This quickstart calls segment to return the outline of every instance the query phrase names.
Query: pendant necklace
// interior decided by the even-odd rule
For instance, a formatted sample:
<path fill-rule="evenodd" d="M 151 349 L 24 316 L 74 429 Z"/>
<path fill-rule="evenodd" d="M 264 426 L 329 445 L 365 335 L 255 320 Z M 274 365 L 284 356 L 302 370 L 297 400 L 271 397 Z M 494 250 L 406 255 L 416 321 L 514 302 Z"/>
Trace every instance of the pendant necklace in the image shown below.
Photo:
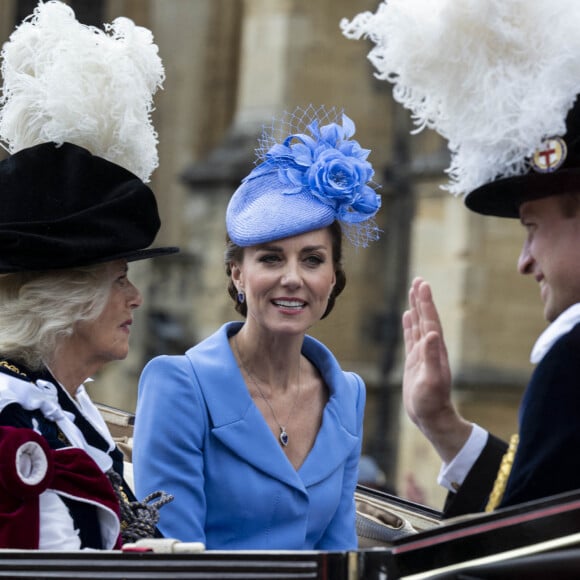
<path fill-rule="evenodd" d="M 241 367 L 254 384 L 259 394 L 269 408 L 276 423 L 280 429 L 279 440 L 282 446 L 285 447 L 289 444 L 289 437 L 285 426 L 279 422 L 273 409 L 270 403 L 262 391 L 257 380 L 244 364 L 239 351 L 237 340 L 237 333 L 233 338 L 234 347 Z M 286 424 L 287 426 L 296 406 L 300 394 L 301 384 L 298 382 L 297 394 L 291 409 L 286 420 Z"/>

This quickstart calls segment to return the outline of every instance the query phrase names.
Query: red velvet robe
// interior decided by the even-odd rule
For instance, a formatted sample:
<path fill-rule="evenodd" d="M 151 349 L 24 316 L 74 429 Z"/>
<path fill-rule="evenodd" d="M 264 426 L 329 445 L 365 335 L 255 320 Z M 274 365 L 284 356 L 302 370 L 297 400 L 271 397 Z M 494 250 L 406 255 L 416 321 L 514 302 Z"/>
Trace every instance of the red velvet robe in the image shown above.
<path fill-rule="evenodd" d="M 85 451 L 75 448 L 51 449 L 43 437 L 30 428 L 0 427 L 0 547 L 16 549 L 38 549 L 39 545 L 41 519 L 39 509 L 39 495 L 51 489 L 61 496 L 77 501 L 92 504 L 98 508 L 101 533 L 110 547 L 118 549 L 121 545 L 119 532 L 120 528 L 119 504 L 114 491 L 107 477 Z"/>

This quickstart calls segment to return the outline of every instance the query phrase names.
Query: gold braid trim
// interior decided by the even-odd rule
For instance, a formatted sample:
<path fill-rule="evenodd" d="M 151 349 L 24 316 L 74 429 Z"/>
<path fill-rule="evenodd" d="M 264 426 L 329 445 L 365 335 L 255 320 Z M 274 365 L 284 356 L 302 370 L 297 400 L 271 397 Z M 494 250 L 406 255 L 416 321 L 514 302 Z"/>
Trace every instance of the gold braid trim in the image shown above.
<path fill-rule="evenodd" d="M 14 373 L 22 377 L 27 377 L 27 375 L 16 366 L 12 364 L 5 360 L 1 360 L 0 363 L 0 367 L 1 367 L 5 368 Z"/>
<path fill-rule="evenodd" d="M 484 512 L 492 512 L 498 506 L 502 499 L 511 470 L 519 441 L 519 434 L 515 434 L 511 436 L 508 449 L 502 459 L 498 473 L 491 493 Z"/>

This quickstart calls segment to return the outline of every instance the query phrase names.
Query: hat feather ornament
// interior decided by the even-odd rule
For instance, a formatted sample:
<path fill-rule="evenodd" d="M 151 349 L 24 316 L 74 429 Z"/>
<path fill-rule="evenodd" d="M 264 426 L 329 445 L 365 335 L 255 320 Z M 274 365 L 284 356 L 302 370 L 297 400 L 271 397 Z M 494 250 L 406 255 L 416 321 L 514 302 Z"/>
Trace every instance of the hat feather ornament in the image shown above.
<path fill-rule="evenodd" d="M 291 112 L 286 111 L 279 119 L 273 119 L 271 125 L 264 127 L 256 153 L 256 166 L 232 196 L 226 212 L 226 227 L 232 241 L 243 247 L 283 238 L 326 227 L 336 221 L 340 223 L 346 238 L 356 247 L 365 247 L 379 238 L 380 231 L 374 218 L 381 206 L 381 198 L 376 192 L 378 185 L 373 182 L 374 170 L 367 158 L 372 151 L 363 148 L 352 138 L 356 131 L 354 123 L 340 108 L 310 105 L 298 108 Z"/>
<path fill-rule="evenodd" d="M 125 168 L 147 183 L 158 164 L 157 137 L 150 116 L 153 110 L 153 96 L 162 85 L 164 78 L 164 69 L 151 33 L 148 29 L 137 26 L 130 19 L 122 17 L 104 26 L 104 30 L 81 24 L 70 7 L 58 0 L 38 4 L 33 13 L 18 26 L 2 49 L 3 92 L 0 101 L 0 137 L 11 154 L 44 142 L 72 143 Z"/>
<path fill-rule="evenodd" d="M 146 184 L 158 164 L 157 135 L 152 124 L 153 97 L 164 81 L 164 69 L 151 33 L 127 18 L 118 18 L 101 29 L 81 24 L 70 7 L 61 1 L 39 2 L 33 12 L 13 32 L 1 51 L 2 92 L 0 96 L 0 140 L 11 155 L 0 162 L 0 273 L 69 268 L 124 258 L 131 261 L 177 252 L 175 247 L 150 247 L 161 227 L 155 195 Z"/>
<path fill-rule="evenodd" d="M 528 160 L 546 137 L 565 134 L 566 116 L 580 92 L 580 11 L 576 0 L 562 0 L 556 3 L 542 0 L 387 0 L 380 3 L 375 13 L 365 12 L 340 22 L 343 35 L 352 39 L 368 38 L 374 45 L 368 55 L 378 78 L 392 83 L 394 99 L 410 110 L 418 131 L 428 127 L 448 140 L 451 159 L 448 184 L 443 187 L 456 195 L 464 195 L 493 180 L 525 174 L 529 169 Z"/>

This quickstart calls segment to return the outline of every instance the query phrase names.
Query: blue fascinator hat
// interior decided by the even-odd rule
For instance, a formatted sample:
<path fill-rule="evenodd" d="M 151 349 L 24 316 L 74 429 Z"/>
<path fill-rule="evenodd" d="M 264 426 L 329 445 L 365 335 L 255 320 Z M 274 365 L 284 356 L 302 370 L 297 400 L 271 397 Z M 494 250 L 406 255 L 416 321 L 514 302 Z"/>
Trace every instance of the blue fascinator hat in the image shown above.
<path fill-rule="evenodd" d="M 355 245 L 365 247 L 380 235 L 374 218 L 381 205 L 381 199 L 375 190 L 376 185 L 372 181 L 374 170 L 367 158 L 371 151 L 362 148 L 357 141 L 351 139 L 355 132 L 355 125 L 348 116 L 334 108 L 326 110 L 324 106 L 316 108 L 311 105 L 304 109 L 298 108 L 292 113 L 287 113 L 270 127 L 265 128 L 256 151 L 257 157 L 256 166 L 233 194 L 226 211 L 226 226 L 229 237 L 238 246 L 245 247 L 292 236 L 329 226 L 335 221 L 339 221 L 347 238 Z"/>

